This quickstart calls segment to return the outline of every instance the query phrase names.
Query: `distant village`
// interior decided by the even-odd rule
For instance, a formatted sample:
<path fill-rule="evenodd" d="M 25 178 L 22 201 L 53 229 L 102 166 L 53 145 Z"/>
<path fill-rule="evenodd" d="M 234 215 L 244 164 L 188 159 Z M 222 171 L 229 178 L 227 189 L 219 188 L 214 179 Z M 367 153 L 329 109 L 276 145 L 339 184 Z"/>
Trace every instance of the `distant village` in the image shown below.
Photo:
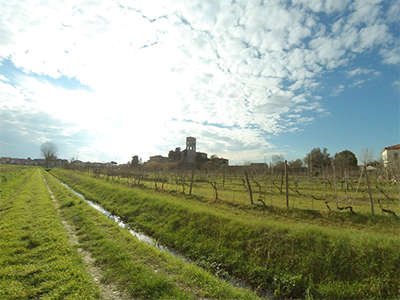
<path fill-rule="evenodd" d="M 224 158 L 220 158 L 213 154 L 209 159 L 207 153 L 196 151 L 196 138 L 192 137 L 186 137 L 186 148 L 182 151 L 180 147 L 177 147 L 173 150 L 169 151 L 168 156 L 164 156 L 160 155 L 150 156 L 148 161 L 142 163 L 137 155 L 133 156 L 131 161 L 127 164 L 121 164 L 119 165 L 113 161 L 104 163 L 94 162 L 83 162 L 77 159 L 70 162 L 66 159 L 57 159 L 52 161 L 52 166 L 57 167 L 69 164 L 77 166 L 106 167 L 117 166 L 136 166 L 140 164 L 146 165 L 165 164 L 172 163 L 177 164 L 180 166 L 187 166 L 195 164 L 200 166 L 211 161 L 215 165 L 229 165 L 229 160 Z M 33 159 L 29 158 L 25 159 L 21 158 L 0 157 L 0 164 L 28 165 L 33 166 L 45 166 L 45 159 Z"/>
<path fill-rule="evenodd" d="M 31 159 L 30 157 L 26 159 L 22 158 L 1 157 L 0 157 L 0 164 L 24 165 L 35 166 L 44 166 L 45 164 L 45 159 Z M 64 164 L 68 163 L 68 159 L 57 159 L 52 162 L 54 166 L 61 166 Z"/>
<path fill-rule="evenodd" d="M 111 167 L 115 166 L 124 167 L 135 167 L 141 165 L 145 166 L 148 170 L 156 170 L 194 166 L 200 168 L 203 166 L 211 167 L 229 166 L 229 160 L 225 158 L 221 158 L 213 154 L 209 159 L 207 153 L 196 151 L 196 138 L 192 137 L 186 137 L 186 148 L 183 150 L 179 147 L 169 151 L 168 156 L 164 156 L 160 155 L 150 156 L 148 161 L 144 162 L 136 155 L 132 157 L 131 161 L 125 164 L 119 164 L 113 161 L 104 163 L 96 162 L 83 162 L 79 160 L 68 161 L 67 159 L 57 159 L 52 161 L 51 166 L 54 167 L 70 166 L 83 167 Z M 400 162 L 400 144 L 384 148 L 381 152 L 383 166 L 386 168 L 392 166 L 399 170 Z M 18 158 L 4 157 L 0 157 L 0 164 L 22 165 L 33 166 L 45 166 L 46 162 L 45 159 Z M 248 166 L 253 169 L 266 170 L 269 166 L 265 163 L 252 163 Z M 244 166 L 230 166 L 230 168 L 239 168 Z M 374 169 L 370 165 L 370 169 Z"/>

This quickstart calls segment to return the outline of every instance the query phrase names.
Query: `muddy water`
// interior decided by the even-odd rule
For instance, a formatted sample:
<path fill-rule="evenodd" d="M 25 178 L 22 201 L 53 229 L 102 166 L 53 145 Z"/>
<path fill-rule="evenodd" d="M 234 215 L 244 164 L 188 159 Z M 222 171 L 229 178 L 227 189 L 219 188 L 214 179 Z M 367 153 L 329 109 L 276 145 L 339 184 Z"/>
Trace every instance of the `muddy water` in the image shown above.
<path fill-rule="evenodd" d="M 69 189 L 75 194 L 87 202 L 90 206 L 99 211 L 109 218 L 113 220 L 121 227 L 127 229 L 130 233 L 141 241 L 145 242 L 151 245 L 164 252 L 168 252 L 174 256 L 180 258 L 189 264 L 194 262 L 187 258 L 183 255 L 178 253 L 172 249 L 166 246 L 160 244 L 153 238 L 139 231 L 124 223 L 119 216 L 114 215 L 109 212 L 96 203 L 86 199 L 83 195 L 75 191 L 67 185 L 65 183 L 61 182 L 62 185 Z M 244 282 L 240 280 L 233 278 L 228 278 L 226 281 L 230 284 L 235 287 L 248 288 L 252 288 Z M 274 299 L 273 292 L 265 291 L 258 295 L 267 299 Z"/>

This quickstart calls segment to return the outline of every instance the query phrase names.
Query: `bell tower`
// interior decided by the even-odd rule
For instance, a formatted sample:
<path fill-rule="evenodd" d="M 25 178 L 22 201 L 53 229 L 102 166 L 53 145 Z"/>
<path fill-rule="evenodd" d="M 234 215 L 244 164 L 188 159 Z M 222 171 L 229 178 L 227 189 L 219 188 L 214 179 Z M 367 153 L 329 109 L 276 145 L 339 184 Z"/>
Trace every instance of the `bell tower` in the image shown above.
<path fill-rule="evenodd" d="M 189 163 L 193 163 L 195 162 L 196 154 L 196 138 L 192 137 L 187 137 L 186 142 L 187 160 Z"/>

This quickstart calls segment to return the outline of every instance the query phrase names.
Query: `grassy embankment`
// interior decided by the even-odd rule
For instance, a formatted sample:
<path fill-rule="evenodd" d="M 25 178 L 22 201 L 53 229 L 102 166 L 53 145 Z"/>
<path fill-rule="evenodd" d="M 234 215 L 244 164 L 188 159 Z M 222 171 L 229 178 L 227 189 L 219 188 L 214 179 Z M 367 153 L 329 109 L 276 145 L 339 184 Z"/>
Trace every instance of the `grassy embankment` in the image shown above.
<path fill-rule="evenodd" d="M 247 290 L 234 288 L 224 281 L 218 280 L 209 273 L 192 264 L 187 264 L 182 260 L 167 253 L 163 253 L 151 246 L 139 241 L 126 230 L 119 227 L 116 223 L 90 207 L 83 200 L 76 196 L 48 174 L 46 174 L 46 179 L 57 198 L 63 204 L 62 209 L 63 215 L 78 228 L 79 239 L 83 247 L 95 257 L 97 263 L 105 272 L 103 282 L 112 281 L 136 299 L 259 299 L 251 291 Z"/>
<path fill-rule="evenodd" d="M 135 226 L 154 236 L 161 242 L 173 247 L 203 265 L 210 267 L 214 272 L 222 274 L 226 272 L 246 280 L 259 289 L 272 289 L 277 294 L 294 297 L 337 298 L 397 298 L 400 294 L 399 288 L 400 284 L 399 274 L 400 254 L 399 220 L 392 216 L 362 214 L 352 215 L 347 212 L 321 212 L 306 210 L 288 210 L 277 208 L 264 208 L 239 205 L 227 205 L 223 202 L 211 201 L 200 197 L 173 195 L 140 189 L 132 189 L 116 185 L 68 171 L 56 169 L 51 172 L 89 199 L 99 202 L 105 209 L 121 216 Z"/>
<path fill-rule="evenodd" d="M 54 208 L 42 179 L 40 169 L 26 168 L 14 168 L 6 171 L 2 168 L 1 181 L 0 226 L 0 299 L 99 299 L 99 292 L 85 268 L 74 247 L 69 244 L 68 237 L 62 225 L 60 218 Z"/>
<path fill-rule="evenodd" d="M 45 187 L 42 177 L 43 175 L 60 205 L 62 217 L 76 226 L 81 244 L 90 252 L 104 271 L 102 282 L 113 282 L 126 292 L 128 296 L 138 299 L 259 299 L 254 294 L 247 290 L 233 288 L 225 282 L 217 280 L 208 273 L 193 265 L 185 265 L 183 261 L 165 253 L 161 253 L 152 247 L 138 241 L 127 230 L 120 228 L 117 224 L 93 209 L 82 200 L 64 187 L 46 172 L 33 168 L 22 171 L 2 173 L 0 212 L 0 299 L 100 299 L 99 290 L 86 270 L 75 246 L 70 245 L 66 231 Z"/>

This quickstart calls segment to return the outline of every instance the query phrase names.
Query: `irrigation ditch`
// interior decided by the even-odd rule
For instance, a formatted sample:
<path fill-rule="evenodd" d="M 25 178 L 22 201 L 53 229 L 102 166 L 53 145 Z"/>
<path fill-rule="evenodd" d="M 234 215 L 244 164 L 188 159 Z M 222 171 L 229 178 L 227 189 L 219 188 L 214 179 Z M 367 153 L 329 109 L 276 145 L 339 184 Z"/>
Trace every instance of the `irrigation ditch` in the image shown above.
<path fill-rule="evenodd" d="M 158 249 L 163 252 L 169 253 L 175 257 L 182 259 L 186 263 L 194 263 L 192 260 L 179 253 L 171 248 L 160 243 L 154 238 L 127 224 L 125 224 L 121 217 L 113 214 L 102 207 L 98 204 L 90 200 L 85 198 L 85 196 L 79 193 L 69 186 L 63 182 L 58 179 L 60 183 L 82 199 L 87 203 L 93 208 L 100 212 L 110 219 L 117 223 L 120 227 L 126 229 L 134 236 L 139 240 L 148 244 Z M 253 288 L 244 281 L 230 276 L 224 271 L 224 275 L 222 279 L 234 287 L 236 287 L 252 289 Z M 267 299 L 277 299 L 271 291 L 265 290 L 260 291 L 253 291 L 260 297 Z"/>

